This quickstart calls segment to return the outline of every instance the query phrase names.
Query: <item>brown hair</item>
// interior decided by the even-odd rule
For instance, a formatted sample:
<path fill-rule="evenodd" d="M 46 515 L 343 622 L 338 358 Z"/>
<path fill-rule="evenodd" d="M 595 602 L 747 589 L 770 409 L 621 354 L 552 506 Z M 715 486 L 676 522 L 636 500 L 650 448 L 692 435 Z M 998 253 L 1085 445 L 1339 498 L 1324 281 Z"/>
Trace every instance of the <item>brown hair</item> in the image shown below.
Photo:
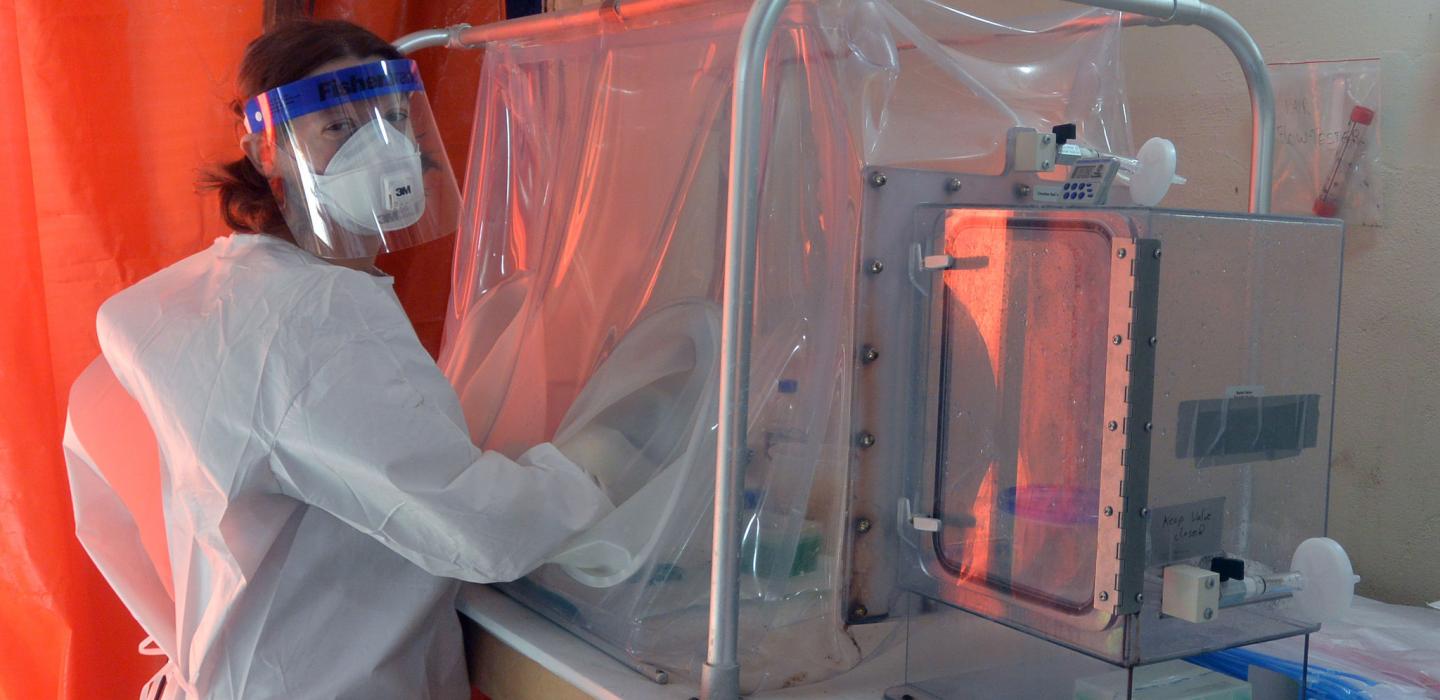
<path fill-rule="evenodd" d="M 393 46 L 365 28 L 346 21 L 300 19 L 287 21 L 267 31 L 248 45 L 240 66 L 237 80 L 240 97 L 231 104 L 236 117 L 243 117 L 243 102 L 257 94 L 301 79 L 321 65 L 336 59 L 376 56 L 386 59 L 397 59 L 402 57 Z M 222 215 L 227 225 L 236 230 L 280 235 L 288 238 L 290 234 L 267 179 L 247 157 L 215 165 L 202 175 L 201 189 L 218 191 Z"/>

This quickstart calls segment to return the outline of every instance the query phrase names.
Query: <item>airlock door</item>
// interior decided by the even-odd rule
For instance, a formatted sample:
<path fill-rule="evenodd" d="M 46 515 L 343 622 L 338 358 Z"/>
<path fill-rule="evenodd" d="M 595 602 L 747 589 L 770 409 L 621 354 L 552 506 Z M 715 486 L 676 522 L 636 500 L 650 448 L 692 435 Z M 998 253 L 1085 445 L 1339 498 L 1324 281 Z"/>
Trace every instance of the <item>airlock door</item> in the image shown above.
<path fill-rule="evenodd" d="M 974 611 L 1006 616 L 1008 608 L 1087 628 L 1104 627 L 1117 608 L 1121 505 L 1131 336 L 1134 238 L 1122 217 L 998 210 L 956 210 L 941 216 L 936 244 L 942 258 L 929 260 L 933 275 L 927 401 L 933 403 L 934 463 L 918 467 L 933 472 L 916 501 L 915 509 L 928 508 L 938 527 L 926 534 L 927 574 L 940 582 L 943 599 Z"/>

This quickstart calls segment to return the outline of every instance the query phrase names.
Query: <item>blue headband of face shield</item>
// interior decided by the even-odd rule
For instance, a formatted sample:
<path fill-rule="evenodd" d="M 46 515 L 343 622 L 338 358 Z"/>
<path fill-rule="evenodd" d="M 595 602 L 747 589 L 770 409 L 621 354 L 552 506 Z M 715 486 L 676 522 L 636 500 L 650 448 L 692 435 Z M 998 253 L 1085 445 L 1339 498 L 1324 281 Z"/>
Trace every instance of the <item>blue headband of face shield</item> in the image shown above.
<path fill-rule="evenodd" d="M 270 90 L 251 98 L 245 105 L 245 123 L 249 133 L 261 132 L 298 117 L 353 101 L 371 99 L 390 94 L 424 91 L 417 65 L 412 59 L 378 61 L 305 78 Z"/>

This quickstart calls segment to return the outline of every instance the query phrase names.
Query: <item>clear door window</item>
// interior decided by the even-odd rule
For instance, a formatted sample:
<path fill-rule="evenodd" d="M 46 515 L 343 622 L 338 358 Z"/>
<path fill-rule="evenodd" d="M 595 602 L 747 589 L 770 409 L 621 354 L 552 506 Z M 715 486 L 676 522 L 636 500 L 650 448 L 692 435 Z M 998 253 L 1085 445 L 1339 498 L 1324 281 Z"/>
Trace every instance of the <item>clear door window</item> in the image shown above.
<path fill-rule="evenodd" d="M 957 582 L 1077 615 L 1090 610 L 1094 594 L 1106 381 L 1112 244 L 1109 230 L 1090 221 L 1038 218 L 1001 211 L 955 211 L 946 219 L 945 252 L 957 260 L 955 268 L 944 273 L 940 371 L 936 511 L 943 524 L 934 541 L 939 563 Z"/>

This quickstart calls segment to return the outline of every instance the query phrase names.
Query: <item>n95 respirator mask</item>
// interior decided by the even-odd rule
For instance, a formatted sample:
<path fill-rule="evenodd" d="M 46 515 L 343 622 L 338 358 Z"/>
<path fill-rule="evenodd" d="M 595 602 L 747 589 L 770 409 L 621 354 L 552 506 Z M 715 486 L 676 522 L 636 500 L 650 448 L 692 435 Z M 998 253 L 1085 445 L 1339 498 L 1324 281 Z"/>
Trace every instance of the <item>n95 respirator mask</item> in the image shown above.
<path fill-rule="evenodd" d="M 415 224 L 425 211 L 425 188 L 420 150 L 411 138 L 382 120 L 373 120 L 348 139 L 327 165 L 324 173 L 314 175 L 313 190 L 324 211 L 352 233 L 373 235 L 405 228 Z"/>

